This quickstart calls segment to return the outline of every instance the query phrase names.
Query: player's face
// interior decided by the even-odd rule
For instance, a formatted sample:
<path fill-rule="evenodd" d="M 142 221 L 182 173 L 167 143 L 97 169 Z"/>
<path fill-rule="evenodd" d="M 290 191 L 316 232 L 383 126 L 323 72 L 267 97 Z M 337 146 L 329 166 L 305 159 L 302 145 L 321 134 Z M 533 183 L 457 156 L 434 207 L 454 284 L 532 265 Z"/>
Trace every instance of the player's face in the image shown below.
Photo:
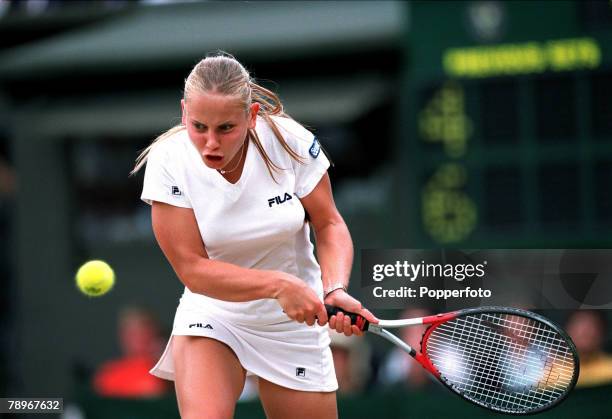
<path fill-rule="evenodd" d="M 191 140 L 199 152 L 206 166 L 215 169 L 230 168 L 237 164 L 241 157 L 238 152 L 243 153 L 242 148 L 249 128 L 255 128 L 257 112 L 259 108 L 258 104 L 252 104 L 247 111 L 239 100 L 234 97 L 211 93 L 193 95 L 186 101 L 182 101 L 183 115 L 182 119 Z"/>

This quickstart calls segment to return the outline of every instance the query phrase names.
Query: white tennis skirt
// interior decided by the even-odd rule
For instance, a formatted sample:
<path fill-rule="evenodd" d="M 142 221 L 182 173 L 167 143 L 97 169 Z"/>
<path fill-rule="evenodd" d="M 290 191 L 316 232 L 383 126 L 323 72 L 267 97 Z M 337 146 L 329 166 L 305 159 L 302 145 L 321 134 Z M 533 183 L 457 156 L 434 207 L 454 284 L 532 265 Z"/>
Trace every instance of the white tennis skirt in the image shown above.
<path fill-rule="evenodd" d="M 253 313 L 253 307 L 261 313 L 262 305 L 275 310 L 281 310 L 275 300 L 262 300 L 246 303 L 233 303 L 223 302 L 223 308 L 234 305 L 233 315 L 227 310 L 211 309 L 210 303 L 196 308 L 182 299 L 175 316 L 172 334 L 161 358 L 150 372 L 157 377 L 174 381 L 174 368 L 172 354 L 173 336 L 200 336 L 214 339 L 224 343 L 231 348 L 248 375 L 255 375 L 283 387 L 303 391 L 330 392 L 338 389 L 331 351 L 329 346 L 330 341 L 327 327 L 311 326 L 290 320 L 283 312 L 284 321 L 272 323 L 244 324 L 233 319 L 237 313 Z"/>

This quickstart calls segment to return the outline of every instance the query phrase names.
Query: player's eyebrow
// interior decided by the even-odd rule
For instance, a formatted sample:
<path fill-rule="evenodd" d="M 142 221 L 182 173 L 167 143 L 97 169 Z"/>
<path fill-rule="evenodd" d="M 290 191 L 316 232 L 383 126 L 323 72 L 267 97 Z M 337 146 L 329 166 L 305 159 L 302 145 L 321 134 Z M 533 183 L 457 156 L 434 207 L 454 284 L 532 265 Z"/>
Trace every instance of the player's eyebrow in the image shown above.
<path fill-rule="evenodd" d="M 231 125 L 235 125 L 235 122 L 228 120 L 217 124 L 217 126 Z M 193 123 L 197 123 L 205 126 L 209 126 L 207 124 L 197 120 L 198 119 L 192 118 L 190 118 Z"/>

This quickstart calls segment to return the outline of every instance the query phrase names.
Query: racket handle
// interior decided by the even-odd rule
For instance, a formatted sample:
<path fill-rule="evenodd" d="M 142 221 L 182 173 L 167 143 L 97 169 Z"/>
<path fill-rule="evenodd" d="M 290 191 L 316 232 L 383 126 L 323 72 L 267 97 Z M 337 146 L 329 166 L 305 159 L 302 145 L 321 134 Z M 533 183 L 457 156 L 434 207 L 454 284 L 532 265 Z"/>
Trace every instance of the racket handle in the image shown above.
<path fill-rule="evenodd" d="M 362 331 L 367 331 L 370 323 L 362 316 L 358 314 L 350 312 L 347 312 L 337 307 L 325 304 L 328 317 L 330 317 L 339 313 L 343 313 L 351 319 L 351 324 L 356 326 Z"/>

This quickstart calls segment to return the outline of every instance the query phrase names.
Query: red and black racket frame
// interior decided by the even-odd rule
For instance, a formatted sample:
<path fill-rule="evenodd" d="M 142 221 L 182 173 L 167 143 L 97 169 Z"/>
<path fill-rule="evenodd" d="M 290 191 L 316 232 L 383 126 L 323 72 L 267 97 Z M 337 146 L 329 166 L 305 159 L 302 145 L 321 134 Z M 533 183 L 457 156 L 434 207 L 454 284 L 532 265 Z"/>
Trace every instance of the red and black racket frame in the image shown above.
<path fill-rule="evenodd" d="M 545 411 L 556 406 L 567 398 L 567 396 L 576 384 L 579 374 L 579 358 L 574 343 L 566 332 L 556 324 L 545 317 L 530 311 L 515 308 L 496 306 L 487 306 L 460 310 L 412 319 L 398 320 L 382 320 L 377 324 L 371 323 L 363 317 L 355 313 L 346 312 L 336 307 L 326 305 L 328 318 L 340 312 L 351 318 L 351 324 L 355 325 L 362 331 L 366 331 L 383 337 L 398 346 L 410 355 L 452 392 L 480 407 L 502 413 L 514 415 L 530 415 Z M 427 345 L 429 338 L 435 329 L 445 322 L 459 318 L 479 314 L 503 314 L 514 315 L 538 321 L 547 325 L 561 336 L 567 343 L 572 354 L 575 367 L 571 383 L 562 395 L 553 402 L 540 408 L 530 410 L 525 412 L 496 408 L 469 397 L 460 389 L 448 382 L 432 362 L 427 353 Z M 418 352 L 408 344 L 386 329 L 404 327 L 418 324 L 427 325 L 427 329 L 423 332 L 420 351 Z"/>

